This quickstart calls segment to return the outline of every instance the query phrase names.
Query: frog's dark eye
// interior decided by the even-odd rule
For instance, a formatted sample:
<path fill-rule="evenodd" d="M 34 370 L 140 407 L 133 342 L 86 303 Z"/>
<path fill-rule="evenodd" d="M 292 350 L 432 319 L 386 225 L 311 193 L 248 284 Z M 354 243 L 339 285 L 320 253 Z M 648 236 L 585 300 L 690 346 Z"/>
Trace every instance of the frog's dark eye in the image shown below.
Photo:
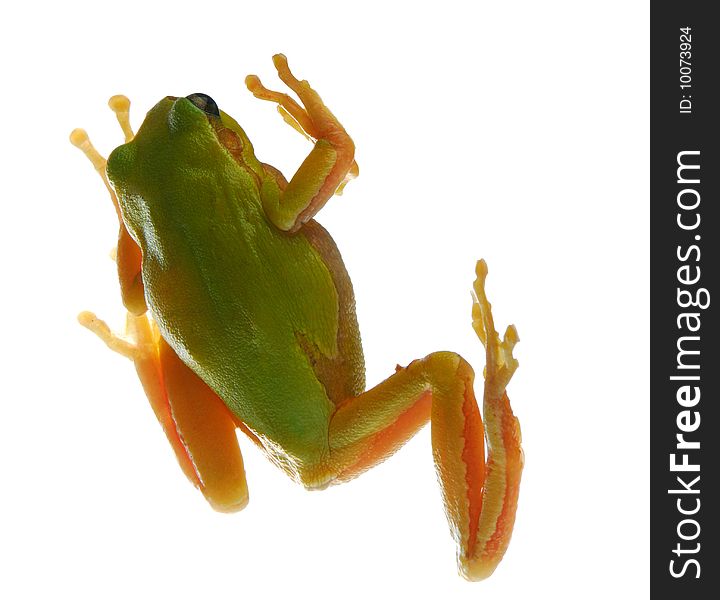
<path fill-rule="evenodd" d="M 195 93 L 186 97 L 186 99 L 193 103 L 198 108 L 202 110 L 207 114 L 217 117 L 220 117 L 219 109 L 215 101 L 209 96 L 203 93 Z"/>

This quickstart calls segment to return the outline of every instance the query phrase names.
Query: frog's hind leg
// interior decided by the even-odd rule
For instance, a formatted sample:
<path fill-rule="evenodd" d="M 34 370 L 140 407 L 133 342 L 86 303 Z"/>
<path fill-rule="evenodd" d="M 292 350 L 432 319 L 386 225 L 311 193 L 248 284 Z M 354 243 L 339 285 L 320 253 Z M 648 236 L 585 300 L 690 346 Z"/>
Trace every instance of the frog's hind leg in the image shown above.
<path fill-rule="evenodd" d="M 437 352 L 398 370 L 394 375 L 374 388 L 340 404 L 332 416 L 329 433 L 331 464 L 339 482 L 355 477 L 395 451 L 429 419 L 431 423 L 433 453 L 450 527 L 457 544 L 459 569 L 466 578 L 476 580 L 489 576 L 500 561 L 508 545 L 513 527 L 523 460 L 518 420 L 513 415 L 505 389 L 518 364 L 511 353 L 518 336 L 511 326 L 502 341 L 495 330 L 489 303 L 484 292 L 486 269 L 484 261 L 479 261 L 475 286 L 476 300 L 473 307 L 473 325 L 486 347 L 486 369 L 483 408 L 484 426 L 473 390 L 474 373 L 469 364 L 455 353 Z"/>
<path fill-rule="evenodd" d="M 196 375 L 184 364 L 160 335 L 154 323 L 145 315 L 137 317 L 128 313 L 127 328 L 129 339 L 113 334 L 106 324 L 91 313 L 85 312 L 79 316 L 80 323 L 95 333 L 113 350 L 132 360 L 149 401 L 169 440 L 184 473 L 193 484 L 200 489 L 212 507 L 221 512 L 239 511 L 248 503 L 248 492 L 243 463 L 235 430 L 236 426 L 233 416 L 219 397 Z"/>

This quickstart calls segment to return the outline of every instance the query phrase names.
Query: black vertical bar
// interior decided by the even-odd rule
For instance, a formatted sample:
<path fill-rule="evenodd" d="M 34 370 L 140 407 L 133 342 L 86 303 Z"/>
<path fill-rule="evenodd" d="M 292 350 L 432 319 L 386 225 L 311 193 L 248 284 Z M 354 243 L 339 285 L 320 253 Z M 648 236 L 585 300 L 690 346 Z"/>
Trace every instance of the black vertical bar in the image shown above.
<path fill-rule="evenodd" d="M 720 598 L 720 536 L 718 530 L 720 463 L 720 396 L 718 384 L 720 369 L 718 314 L 720 307 L 720 209 L 720 162 L 719 158 L 720 130 L 718 126 L 720 65 L 720 24 L 714 16 L 714 2 L 687 1 L 655 2 L 651 5 L 651 460 L 651 597 L 688 600 Z"/>

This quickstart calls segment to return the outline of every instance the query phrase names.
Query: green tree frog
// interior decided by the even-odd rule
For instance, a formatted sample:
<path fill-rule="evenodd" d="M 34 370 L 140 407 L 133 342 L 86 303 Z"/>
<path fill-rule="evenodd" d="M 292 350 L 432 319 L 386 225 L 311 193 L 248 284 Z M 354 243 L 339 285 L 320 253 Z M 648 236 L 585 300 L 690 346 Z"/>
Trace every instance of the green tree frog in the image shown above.
<path fill-rule="evenodd" d="M 501 339 L 495 329 L 484 287 L 487 270 L 484 260 L 477 263 L 471 324 L 487 350 L 482 420 L 473 390 L 474 370 L 461 356 L 438 351 L 407 365 L 373 388 L 365 391 L 364 363 L 351 282 L 333 239 L 312 217 L 358 172 L 352 140 L 309 83 L 293 76 L 283 55 L 274 56 L 279 77 L 299 99 L 265 88 L 256 76 L 247 76 L 246 85 L 257 98 L 276 103 L 284 119 L 313 142 L 313 149 L 288 182 L 278 170 L 259 161 L 244 130 L 206 94 L 163 98 L 147 115 L 136 136 L 129 123 L 129 101 L 122 95 L 109 100 L 127 139 L 105 160 L 94 148 L 83 130 L 73 130 L 70 141 L 84 151 L 104 180 L 121 224 L 116 255 L 122 299 L 128 312 L 126 334 L 118 335 L 92 313 L 82 313 L 78 319 L 109 346 L 133 361 L 145 391 L 187 477 L 218 511 L 238 511 L 248 503 L 248 490 L 236 430 L 241 429 L 279 468 L 308 489 L 319 489 L 354 478 L 395 452 L 424 424 L 430 420 L 433 454 L 451 532 L 456 541 L 459 571 L 472 581 L 491 575 L 507 549 L 514 523 L 523 458 L 519 426 L 504 390 L 518 365 L 511 352 L 518 338 L 512 325 Z"/>

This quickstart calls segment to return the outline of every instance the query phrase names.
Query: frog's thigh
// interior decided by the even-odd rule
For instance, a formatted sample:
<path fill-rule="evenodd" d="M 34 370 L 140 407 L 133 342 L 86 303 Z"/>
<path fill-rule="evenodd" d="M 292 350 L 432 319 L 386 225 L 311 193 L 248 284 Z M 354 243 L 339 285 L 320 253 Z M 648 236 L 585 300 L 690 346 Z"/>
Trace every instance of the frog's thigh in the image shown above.
<path fill-rule="evenodd" d="M 414 362 L 374 388 L 339 405 L 331 420 L 329 438 L 332 464 L 340 481 L 356 476 L 393 453 L 430 418 L 433 453 L 447 514 L 458 548 L 458 561 L 463 574 L 469 579 L 480 579 L 490 575 L 504 554 L 511 534 L 522 462 L 517 424 L 505 395 L 485 408 L 490 449 L 486 468 L 483 424 L 473 390 L 474 373 L 469 364 L 457 354 L 438 352 Z"/>
<path fill-rule="evenodd" d="M 165 391 L 178 433 L 189 455 L 199 481 L 198 486 L 210 504 L 218 511 L 231 512 L 243 509 L 248 501 L 248 492 L 242 456 L 238 444 L 234 418 L 222 400 L 193 372 L 181 361 L 170 346 L 160 337 L 159 346 L 159 359 Z"/>
<path fill-rule="evenodd" d="M 147 397 L 171 444 L 182 469 L 190 481 L 201 490 L 211 505 L 217 510 L 225 512 L 240 510 L 248 503 L 248 493 L 243 463 L 238 444 L 233 417 L 225 405 L 213 391 L 179 359 L 145 315 L 138 317 L 128 314 L 128 332 L 135 343 L 126 341 L 112 334 L 105 324 L 89 312 L 80 316 L 81 323 L 99 335 L 109 347 L 133 360 Z"/>

